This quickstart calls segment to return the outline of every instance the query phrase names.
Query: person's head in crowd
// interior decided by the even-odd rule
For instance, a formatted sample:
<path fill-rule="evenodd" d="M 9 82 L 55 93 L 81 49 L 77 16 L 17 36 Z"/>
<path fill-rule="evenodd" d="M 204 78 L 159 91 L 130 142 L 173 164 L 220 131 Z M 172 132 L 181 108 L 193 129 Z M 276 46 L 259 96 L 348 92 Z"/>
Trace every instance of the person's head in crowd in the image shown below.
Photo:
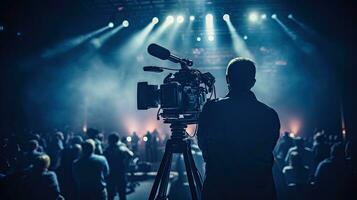
<path fill-rule="evenodd" d="M 72 165 L 74 160 L 76 160 L 80 157 L 82 148 L 80 144 L 74 144 L 66 151 L 62 151 L 61 158 L 61 166 L 67 166 Z"/>
<path fill-rule="evenodd" d="M 103 133 L 99 133 L 97 136 L 97 139 L 102 142 L 104 141 L 104 134 Z"/>
<path fill-rule="evenodd" d="M 126 137 L 121 137 L 120 141 L 123 145 L 124 144 L 128 145 L 128 142 Z"/>
<path fill-rule="evenodd" d="M 298 152 L 294 151 L 293 151 L 290 156 L 289 161 L 290 166 L 297 167 L 303 166 L 303 161 L 301 156 Z"/>
<path fill-rule="evenodd" d="M 345 148 L 345 153 L 346 157 L 351 158 L 352 158 L 353 152 L 353 150 L 356 150 L 354 149 L 353 148 L 353 143 L 350 141 L 348 141 Z"/>
<path fill-rule="evenodd" d="M 344 145 L 340 142 L 333 144 L 330 150 L 330 156 L 333 158 L 339 159 L 343 159 L 345 156 L 345 152 Z"/>
<path fill-rule="evenodd" d="M 38 172 L 43 172 L 47 170 L 48 170 L 49 167 L 51 162 L 49 156 L 45 154 L 43 154 L 35 158 L 33 165 L 33 169 Z"/>
<path fill-rule="evenodd" d="M 238 57 L 233 59 L 229 62 L 229 63 L 226 70 L 226 80 L 230 90 L 237 91 L 246 91 L 251 89 L 254 85 L 256 81 L 255 77 L 256 73 L 256 69 L 255 64 L 252 60 L 246 58 Z"/>
<path fill-rule="evenodd" d="M 31 140 L 27 141 L 24 145 L 24 151 L 27 152 L 31 152 L 37 150 L 37 149 L 39 145 L 37 140 Z"/>
<path fill-rule="evenodd" d="M 285 131 L 283 137 L 286 138 L 290 137 L 290 133 L 287 131 Z"/>
<path fill-rule="evenodd" d="M 325 138 L 323 134 L 320 132 L 319 132 L 315 134 L 314 137 L 314 141 L 319 144 L 321 144 L 325 142 Z"/>
<path fill-rule="evenodd" d="M 87 134 L 88 138 L 93 139 L 98 139 L 99 130 L 93 128 L 89 128 L 87 131 Z"/>
<path fill-rule="evenodd" d="M 301 137 L 297 137 L 294 139 L 294 143 L 297 148 L 304 148 L 304 141 Z"/>
<path fill-rule="evenodd" d="M 72 145 L 76 145 L 76 144 L 80 145 L 83 141 L 82 137 L 78 135 L 76 137 L 75 135 L 72 139 L 71 137 L 70 144 Z"/>
<path fill-rule="evenodd" d="M 55 131 L 54 138 L 56 138 L 58 140 L 64 140 L 64 136 L 62 132 L 58 131 L 56 133 Z"/>
<path fill-rule="evenodd" d="M 119 140 L 120 139 L 118 134 L 114 132 L 112 133 L 108 136 L 108 142 L 109 146 L 113 146 L 117 144 Z"/>
<path fill-rule="evenodd" d="M 35 135 L 34 133 L 34 138 L 38 141 L 42 140 L 41 139 L 41 136 L 40 135 L 36 133 Z"/>
<path fill-rule="evenodd" d="M 74 144 L 72 148 L 72 151 L 73 159 L 77 159 L 79 158 L 82 151 L 82 146 L 79 144 Z"/>
<path fill-rule="evenodd" d="M 82 157 L 89 157 L 94 153 L 95 147 L 95 141 L 91 139 L 89 139 L 85 141 L 81 144 L 82 150 Z"/>

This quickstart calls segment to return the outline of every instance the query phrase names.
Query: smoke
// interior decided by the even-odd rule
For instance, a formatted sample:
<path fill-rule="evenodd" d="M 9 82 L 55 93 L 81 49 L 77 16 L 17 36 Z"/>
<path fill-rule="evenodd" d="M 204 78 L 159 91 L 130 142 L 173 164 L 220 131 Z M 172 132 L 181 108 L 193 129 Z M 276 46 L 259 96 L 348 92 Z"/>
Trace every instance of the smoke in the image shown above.
<path fill-rule="evenodd" d="M 171 33 L 165 33 L 159 28 L 155 30 L 151 25 L 134 33 L 128 32 L 124 29 L 105 42 L 100 48 L 93 47 L 90 42 L 59 57 L 54 56 L 47 60 L 40 57 L 33 58 L 41 61 L 34 66 L 25 87 L 24 106 L 30 126 L 35 127 L 49 126 L 62 129 L 66 124 L 80 131 L 84 127 L 93 127 L 107 132 L 116 131 L 124 135 L 130 134 L 135 131 L 140 135 L 155 129 L 164 134 L 169 132 L 169 127 L 156 119 L 157 108 L 143 111 L 136 108 L 137 82 L 146 81 L 150 84 L 161 84 L 167 73 L 153 73 L 143 72 L 142 66 L 151 65 L 170 67 L 179 67 L 167 61 L 162 61 L 146 54 L 146 48 L 149 42 L 155 42 L 167 47 L 172 47 L 173 52 L 193 58 L 196 66 L 203 71 L 210 71 L 216 78 L 218 97 L 223 97 L 227 92 L 227 87 L 225 81 L 225 67 L 230 58 L 234 57 L 234 53 L 224 56 L 215 56 L 211 64 L 208 52 L 197 48 L 191 48 L 190 42 L 180 43 L 170 37 Z M 259 99 L 276 109 L 281 117 L 283 130 L 302 130 L 295 124 L 304 124 L 303 110 L 309 110 L 312 106 L 313 95 L 308 95 L 304 93 L 312 83 L 312 78 L 305 75 L 306 70 L 298 68 L 302 62 L 292 57 L 296 56 L 290 44 L 285 46 L 279 45 L 279 49 L 273 45 L 261 46 L 250 52 L 257 60 L 257 83 L 253 90 Z M 155 36 L 158 30 L 162 32 L 160 37 Z M 294 128 L 290 123 L 294 119 Z M 234 49 L 229 49 L 228 52 L 234 52 Z M 228 46 L 232 45 L 222 44 Z"/>

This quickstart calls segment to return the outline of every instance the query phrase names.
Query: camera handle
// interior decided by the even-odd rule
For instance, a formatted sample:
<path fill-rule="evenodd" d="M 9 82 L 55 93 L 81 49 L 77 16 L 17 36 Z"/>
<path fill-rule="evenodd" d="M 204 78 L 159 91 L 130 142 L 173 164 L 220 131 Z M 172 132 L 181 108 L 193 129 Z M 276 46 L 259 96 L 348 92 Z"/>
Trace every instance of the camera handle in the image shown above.
<path fill-rule="evenodd" d="M 167 200 L 167 189 L 169 181 L 172 158 L 173 153 L 183 154 L 186 171 L 190 189 L 192 200 L 197 200 L 201 199 L 202 181 L 198 170 L 194 162 L 193 156 L 191 150 L 191 143 L 188 139 L 186 135 L 186 131 L 187 125 L 181 122 L 173 122 L 170 126 L 172 134 L 170 139 L 166 143 L 164 155 L 162 160 L 153 185 L 150 193 L 149 200 Z M 158 188 L 160 190 L 157 192 Z"/>

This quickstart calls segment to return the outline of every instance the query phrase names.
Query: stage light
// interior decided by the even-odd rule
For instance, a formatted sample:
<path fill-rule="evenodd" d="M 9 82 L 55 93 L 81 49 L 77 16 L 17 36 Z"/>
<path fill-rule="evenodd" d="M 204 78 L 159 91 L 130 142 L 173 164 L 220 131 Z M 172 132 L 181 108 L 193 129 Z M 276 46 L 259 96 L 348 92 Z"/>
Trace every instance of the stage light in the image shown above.
<path fill-rule="evenodd" d="M 213 21 L 213 15 L 211 14 L 207 14 L 205 18 L 207 23 L 207 20 L 209 22 Z"/>
<path fill-rule="evenodd" d="M 174 17 L 170 15 L 169 16 L 168 15 L 166 19 L 168 24 L 170 24 L 174 22 Z"/>
<path fill-rule="evenodd" d="M 288 16 L 289 19 L 292 19 L 293 17 L 292 13 L 291 15 L 290 13 Z"/>
<path fill-rule="evenodd" d="M 108 25 L 109 28 L 113 28 L 114 27 L 114 23 L 113 22 L 109 22 Z"/>
<path fill-rule="evenodd" d="M 212 40 L 209 41 L 213 41 L 214 39 L 213 34 L 214 36 L 214 31 L 213 16 L 212 14 L 207 14 L 205 18 L 206 30 L 207 34 Z"/>
<path fill-rule="evenodd" d="M 231 38 L 233 45 L 233 49 L 236 54 L 244 57 L 248 57 L 254 59 L 254 57 L 249 50 L 247 46 L 243 37 L 244 36 L 240 36 L 230 20 L 225 22 L 228 28 Z"/>
<path fill-rule="evenodd" d="M 194 21 L 195 20 L 195 16 L 191 15 L 189 19 L 191 20 L 189 21 Z"/>
<path fill-rule="evenodd" d="M 251 12 L 249 15 L 249 20 L 252 22 L 257 22 L 258 20 L 258 14 L 255 12 Z"/>
<path fill-rule="evenodd" d="M 200 42 L 201 41 L 201 37 L 197 37 L 196 40 L 196 41 Z"/>
<path fill-rule="evenodd" d="M 276 19 L 277 17 L 276 13 L 275 15 L 274 13 L 271 17 L 272 19 Z"/>
<path fill-rule="evenodd" d="M 4 26 L 0 26 L 0 31 L 3 31 L 4 30 Z"/>
<path fill-rule="evenodd" d="M 230 16 L 228 14 L 224 14 L 223 16 L 223 20 L 226 21 L 230 20 Z"/>
<path fill-rule="evenodd" d="M 292 135 L 297 136 L 298 133 L 300 129 L 301 125 L 300 121 L 297 119 L 292 119 L 290 122 L 290 126 L 291 134 L 294 134 Z"/>
<path fill-rule="evenodd" d="M 160 20 L 156 17 L 155 16 L 152 20 L 153 25 L 154 24 L 157 24 L 159 21 Z"/>
<path fill-rule="evenodd" d="M 127 136 L 126 139 L 127 142 L 131 142 L 132 141 L 132 137 L 131 136 Z"/>
<path fill-rule="evenodd" d="M 124 20 L 122 23 L 123 27 L 128 27 L 129 25 L 129 24 L 128 20 Z"/>
<path fill-rule="evenodd" d="M 243 38 L 245 40 L 249 39 L 247 38 L 249 37 L 245 35 Z"/>
<path fill-rule="evenodd" d="M 178 23 L 183 23 L 184 21 L 184 17 L 180 15 L 179 17 L 178 15 L 176 19 Z"/>
<path fill-rule="evenodd" d="M 82 129 L 84 131 L 82 132 L 87 132 L 87 125 L 84 125 Z"/>
<path fill-rule="evenodd" d="M 148 137 L 146 136 L 144 136 L 143 139 L 144 142 L 147 142 L 148 141 Z"/>
<path fill-rule="evenodd" d="M 214 39 L 215 39 L 213 35 L 209 35 L 208 38 L 209 41 L 214 41 Z"/>
<path fill-rule="evenodd" d="M 262 14 L 261 17 L 261 19 L 265 20 L 267 17 L 267 15 L 266 14 Z"/>

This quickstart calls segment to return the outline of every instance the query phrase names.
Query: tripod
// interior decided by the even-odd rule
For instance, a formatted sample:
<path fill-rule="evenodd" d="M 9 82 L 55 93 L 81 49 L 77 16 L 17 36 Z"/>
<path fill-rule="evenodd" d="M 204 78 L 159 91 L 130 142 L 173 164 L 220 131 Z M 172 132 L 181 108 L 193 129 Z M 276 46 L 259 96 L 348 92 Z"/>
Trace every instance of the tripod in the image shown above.
<path fill-rule="evenodd" d="M 170 126 L 172 133 L 171 138 L 167 141 L 163 158 L 160 164 L 160 166 L 151 191 L 150 193 L 149 200 L 167 200 L 167 189 L 169 181 L 169 178 L 173 153 L 183 154 L 186 171 L 190 189 L 192 200 L 199 200 L 201 195 L 202 186 L 202 182 L 198 170 L 195 165 L 191 150 L 190 142 L 187 138 L 185 129 L 187 126 L 186 124 L 178 122 L 173 122 Z M 157 194 L 158 188 L 159 190 Z"/>

